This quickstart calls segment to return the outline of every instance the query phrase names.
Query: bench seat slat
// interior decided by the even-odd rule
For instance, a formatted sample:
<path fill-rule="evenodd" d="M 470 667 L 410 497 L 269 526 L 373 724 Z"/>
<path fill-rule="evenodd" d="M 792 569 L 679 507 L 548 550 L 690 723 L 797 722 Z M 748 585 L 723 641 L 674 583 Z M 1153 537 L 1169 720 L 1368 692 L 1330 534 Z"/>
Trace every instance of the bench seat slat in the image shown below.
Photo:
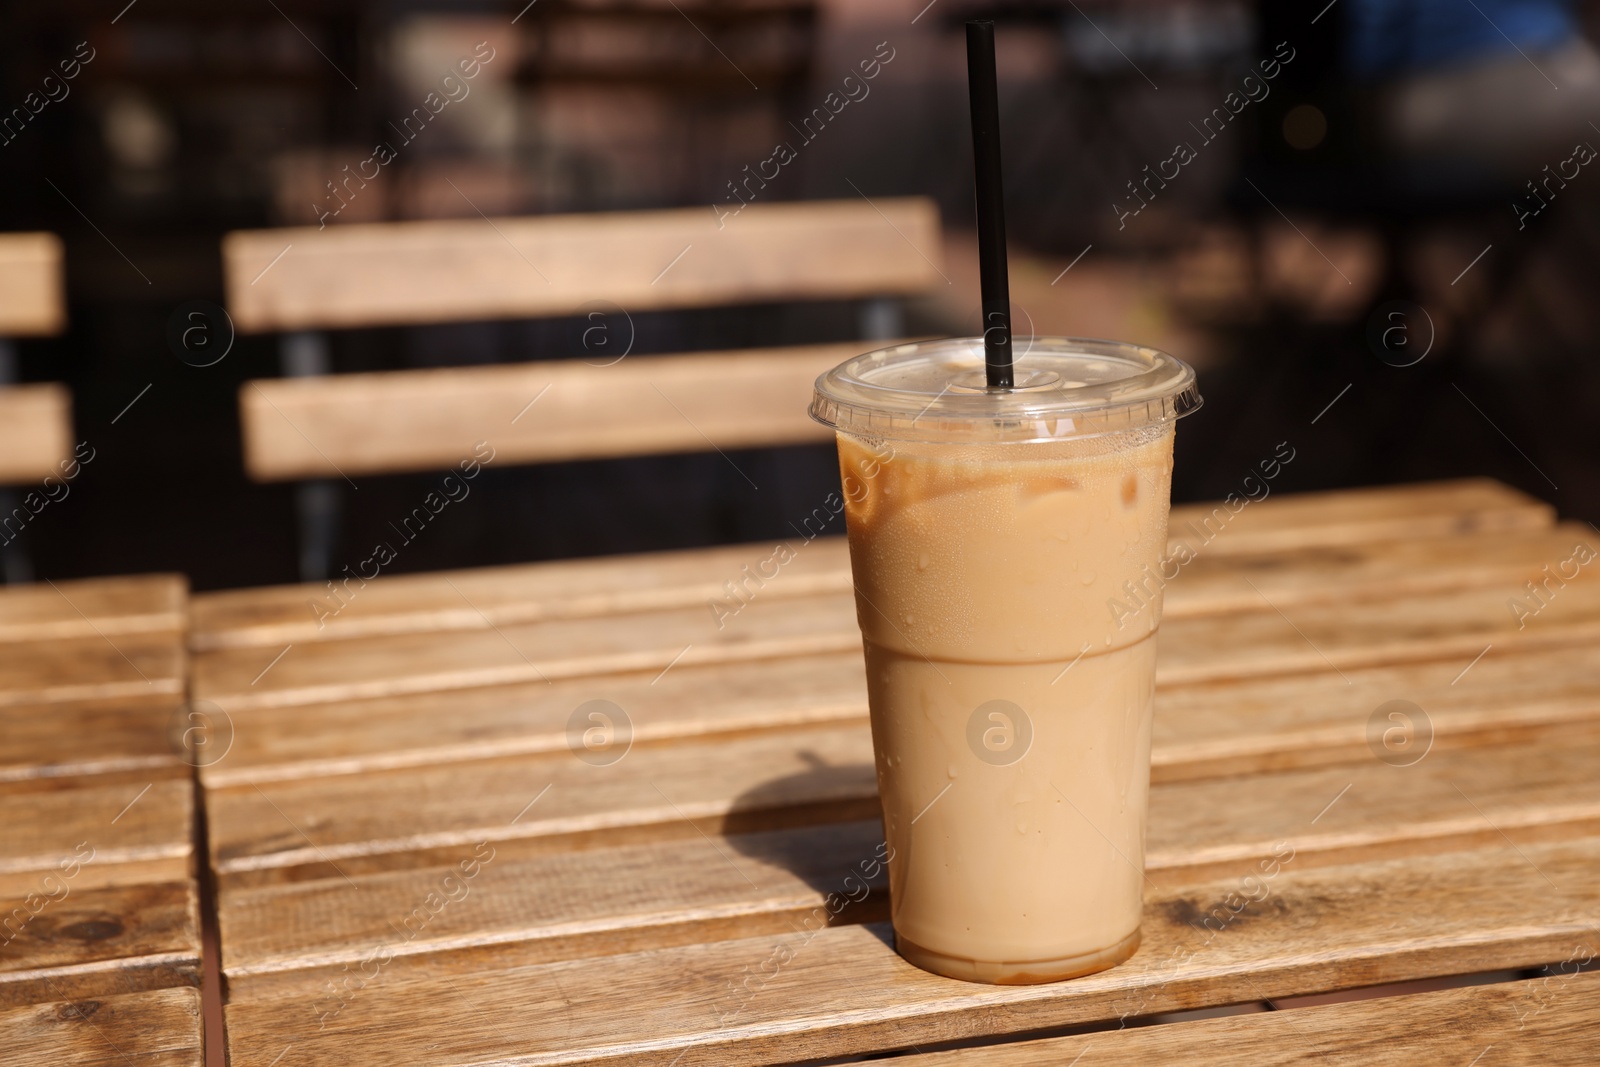
<path fill-rule="evenodd" d="M 585 679 L 336 703 L 233 711 L 234 741 L 227 759 L 201 767 L 202 782 L 216 788 L 567 751 L 569 716 L 587 699 L 610 699 L 629 713 L 636 745 L 722 738 L 736 732 L 829 724 L 866 734 L 865 680 L 858 652 L 752 663 L 676 668 L 658 680 L 644 673 L 598 680 Z M 1600 718 L 1600 648 L 1553 648 L 1489 653 L 1456 685 L 1465 663 L 1431 662 L 1308 674 L 1163 689 L 1157 694 L 1151 770 L 1156 781 L 1249 773 L 1362 759 L 1368 752 L 1367 715 L 1398 695 L 1423 707 L 1440 744 L 1482 744 Z"/>
<path fill-rule="evenodd" d="M 734 618 L 719 620 L 705 605 L 508 625 L 485 631 L 453 631 L 309 643 L 282 650 L 254 648 L 222 650 L 197 657 L 192 674 L 194 695 L 233 709 L 338 701 L 640 671 L 658 672 L 696 664 L 730 663 L 855 650 L 860 642 L 853 594 L 838 592 L 786 598 L 754 596 Z M 1415 597 L 1279 606 L 1263 598 L 1255 611 L 1167 619 L 1161 625 L 1157 685 L 1170 686 L 1458 657 L 1463 665 L 1491 644 L 1502 648 L 1574 646 L 1600 637 L 1600 582 L 1572 580 L 1530 618 L 1507 605 L 1525 596 L 1521 580 L 1490 575 L 1486 584 Z"/>
<path fill-rule="evenodd" d="M 685 826 L 663 826 L 657 839 L 635 844 L 572 849 L 535 838 L 507 839 L 500 826 L 484 825 L 482 838 L 393 859 L 410 867 L 362 870 L 339 862 L 346 875 L 251 885 L 225 883 L 223 901 L 224 967 L 232 977 L 351 963 L 395 940 L 391 920 L 408 915 L 459 859 L 486 857 L 463 900 L 418 924 L 394 951 L 406 956 L 492 945 L 498 962 L 580 958 L 672 944 L 743 937 L 781 930 L 813 909 L 882 842 L 881 821 L 873 818 L 793 828 L 739 832 L 712 843 Z M 1260 863 L 1288 853 L 1293 869 L 1565 838 L 1600 832 L 1600 737 L 1433 753 L 1403 774 L 1377 761 L 1245 778 L 1158 784 L 1151 791 L 1146 871 L 1152 887 L 1172 887 L 1256 870 Z M 602 772 L 630 778 L 640 816 L 714 811 L 719 807 L 781 803 L 840 794 L 828 781 L 855 782 L 861 795 L 873 801 L 870 740 L 862 738 L 852 761 L 806 771 L 806 735 L 794 734 L 787 752 L 732 745 L 656 753 Z M 517 823 L 532 831 L 602 812 L 608 799 L 577 778 L 555 774 L 551 791 Z M 739 795 L 723 780 L 723 804 L 689 779 L 697 766 L 709 777 L 716 760 L 750 760 L 768 758 Z M 218 813 L 235 826 L 276 815 L 250 790 L 214 799 Z M 290 819 L 352 811 L 346 805 L 317 807 L 271 784 L 262 791 Z M 746 819 L 705 817 L 707 824 L 782 823 L 785 812 L 748 810 Z M 322 851 L 298 849 L 319 873 L 341 849 L 338 841 L 318 838 Z M 840 915 L 848 923 L 884 918 L 881 903 Z M 515 803 L 516 798 L 482 792 L 487 811 Z M 423 828 L 438 827 L 437 811 L 413 810 Z M 881 893 L 888 887 L 882 870 L 863 881 Z M 454 782 L 462 790 L 477 776 L 461 767 Z M 432 792 L 445 793 L 449 782 L 434 781 Z"/>
<path fill-rule="evenodd" d="M 1082 1036 L 910 1056 L 897 1061 L 897 1067 L 1060 1067 L 1082 1056 L 1085 1067 L 1142 1067 L 1149 1064 L 1181 1063 L 1193 1067 L 1229 1067 L 1238 1063 L 1298 1067 L 1343 1060 L 1381 1067 L 1412 1067 L 1417 1064 L 1471 1064 L 1475 1058 L 1507 1067 L 1583 1067 L 1594 1062 L 1594 1049 L 1600 1046 L 1600 973 L 1574 974 L 1571 963 L 1558 959 L 1533 977 L 1524 980 L 1377 998 L 1351 1003 L 1136 1028 Z"/>
<path fill-rule="evenodd" d="M 402 959 L 361 988 L 322 1030 L 317 1028 L 326 982 L 312 980 L 258 999 L 235 997 L 225 1009 L 233 1062 L 269 1062 L 295 1032 L 295 1053 L 304 1067 L 345 1065 L 355 1041 L 366 1056 L 433 1067 L 490 1061 L 508 1065 L 616 1062 L 664 1067 L 681 1057 L 732 1065 L 803 1060 L 1049 1027 L 1430 977 L 1545 964 L 1594 936 L 1591 916 L 1600 901 L 1591 872 L 1600 861 L 1600 838 L 1582 839 L 1319 868 L 1279 870 L 1268 897 L 1218 933 L 1198 927 L 1198 919 L 1239 886 L 1238 878 L 1153 892 L 1147 897 L 1142 948 L 1127 964 L 1074 981 L 1038 986 L 985 986 L 944 979 L 918 970 L 891 952 L 885 925 L 852 925 L 498 970 L 469 965 L 453 973 L 406 975 Z"/>
<path fill-rule="evenodd" d="M 1336 591 L 1340 598 L 1367 590 L 1412 591 L 1456 585 L 1558 561 L 1592 531 L 1574 524 L 1552 531 L 1549 506 L 1491 481 L 1462 481 L 1333 494 L 1275 496 L 1238 514 L 1166 588 L 1166 617 L 1254 606 L 1256 594 L 1237 577 L 1245 572 L 1274 603 L 1286 606 Z M 698 604 L 729 595 L 725 584 L 747 582 L 745 567 L 758 577 L 777 546 L 766 543 L 388 577 L 369 582 L 341 573 L 333 585 L 306 584 L 204 593 L 192 599 L 191 649 L 261 647 L 349 637 L 489 628 L 547 618 L 575 617 Z M 763 597 L 850 590 L 848 553 L 842 537 L 818 535 L 813 541 L 791 540 L 795 557 L 781 567 L 781 580 L 760 583 Z M 1198 541 L 1188 528 L 1205 522 L 1209 506 L 1179 504 L 1172 512 L 1173 543 Z M 809 528 L 831 534 L 842 532 L 841 520 L 822 512 Z M 1229 562 L 1240 555 L 1269 557 L 1243 564 Z M 1473 534 L 1505 534 L 1499 539 L 1479 540 Z"/>
<path fill-rule="evenodd" d="M 142 1067 L 203 1067 L 205 1057 L 200 1018 L 200 994 L 197 988 L 179 987 L 66 1000 L 58 996 L 39 1003 L 0 1010 L 0 1067 L 32 1067 L 45 1063 L 55 1067 L 91 1067 L 130 1062 Z"/>

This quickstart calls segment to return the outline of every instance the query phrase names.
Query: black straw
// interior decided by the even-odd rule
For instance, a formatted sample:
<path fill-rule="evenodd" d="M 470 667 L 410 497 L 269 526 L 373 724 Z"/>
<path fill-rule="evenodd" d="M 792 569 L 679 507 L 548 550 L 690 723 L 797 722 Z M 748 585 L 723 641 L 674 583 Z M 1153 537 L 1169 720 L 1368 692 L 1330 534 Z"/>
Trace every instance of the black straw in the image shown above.
<path fill-rule="evenodd" d="M 977 219 L 987 384 L 991 388 L 1013 387 L 1013 365 L 1009 309 L 1009 292 L 1004 220 L 997 84 L 993 21 L 975 20 L 966 23 L 969 94 L 974 152 Z"/>

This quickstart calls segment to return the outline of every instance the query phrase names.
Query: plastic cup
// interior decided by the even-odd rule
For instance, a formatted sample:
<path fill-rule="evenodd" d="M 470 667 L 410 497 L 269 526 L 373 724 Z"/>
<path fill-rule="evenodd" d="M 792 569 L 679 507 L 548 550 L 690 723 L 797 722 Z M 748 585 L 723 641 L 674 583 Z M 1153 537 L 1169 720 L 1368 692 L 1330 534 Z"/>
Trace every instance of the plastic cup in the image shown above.
<path fill-rule="evenodd" d="M 1014 984 L 1054 981 L 1102 970 L 1129 958 L 1139 943 L 1154 674 L 1175 420 L 1201 404 L 1191 367 L 1157 350 L 1113 342 L 1039 337 L 1017 362 L 1014 389 L 986 388 L 982 339 L 962 338 L 897 346 L 853 358 L 819 378 L 810 414 L 836 430 L 887 849 L 893 923 L 898 953 L 925 970 L 969 981 Z"/>

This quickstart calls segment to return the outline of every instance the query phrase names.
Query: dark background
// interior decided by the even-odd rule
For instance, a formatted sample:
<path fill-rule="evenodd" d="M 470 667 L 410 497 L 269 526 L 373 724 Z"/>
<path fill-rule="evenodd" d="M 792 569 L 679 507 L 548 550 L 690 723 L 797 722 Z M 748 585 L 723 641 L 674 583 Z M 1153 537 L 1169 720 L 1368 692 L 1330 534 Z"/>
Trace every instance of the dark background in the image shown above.
<path fill-rule="evenodd" d="M 189 367 L 167 346 L 167 322 L 183 302 L 222 299 L 219 239 L 229 229 L 311 223 L 321 178 L 368 154 L 387 117 L 408 110 L 437 53 L 450 59 L 491 35 L 502 51 L 479 86 L 358 205 L 369 219 L 469 214 L 439 190 L 448 176 L 493 215 L 720 203 L 726 178 L 770 152 L 772 130 L 805 111 L 883 39 L 897 54 L 866 100 L 774 184 L 780 199 L 837 197 L 924 194 L 940 202 L 951 269 L 973 252 L 961 20 L 979 12 L 998 19 L 1011 251 L 1056 271 L 1094 246 L 1033 316 L 1055 329 L 1158 344 L 1197 364 L 1206 407 L 1180 425 L 1174 500 L 1221 497 L 1286 439 L 1297 451 L 1276 492 L 1487 475 L 1554 502 L 1564 514 L 1600 522 L 1600 325 L 1593 293 L 1600 177 L 1587 174 L 1524 231 L 1514 227 L 1515 182 L 1463 190 L 1401 182 L 1362 141 L 1364 95 L 1339 83 L 1337 10 L 1312 26 L 1319 3 L 1267 10 L 1227 3 L 1017 4 L 789 2 L 586 5 L 545 0 L 500 4 L 158 0 L 9 4 L 0 41 L 0 105 L 16 104 L 84 40 L 97 50 L 67 99 L 49 106 L 0 151 L 0 230 L 53 230 L 65 241 L 70 328 L 62 337 L 17 341 L 22 381 L 65 381 L 74 396 L 75 435 L 97 451 L 69 495 L 30 524 L 23 542 L 36 578 L 182 570 L 199 589 L 297 580 L 294 486 L 252 484 L 243 473 L 236 402 L 241 382 L 280 374 L 276 338 L 242 336 L 217 366 Z M 716 454 L 485 471 L 468 500 L 408 547 L 393 569 L 407 571 L 782 537 L 838 482 L 830 446 L 732 454 L 759 491 Z M 576 322 L 540 321 L 334 333 L 334 371 L 579 357 Z M 732 308 L 635 316 L 637 353 L 852 339 L 859 309 L 843 305 Z M 1111 208 L 1127 178 L 1169 153 L 1173 137 L 1223 99 L 1280 30 L 1305 51 L 1297 69 L 1124 229 Z M 438 475 L 363 477 L 344 497 L 333 567 L 365 558 L 389 518 L 409 512 Z M 1392 298 L 1424 307 L 1438 337 L 1416 366 L 1388 366 L 1368 343 L 1368 320 Z M 976 322 L 958 299 L 907 305 L 910 332 L 974 332 Z M 1326 119 L 1328 132 L 1309 150 L 1287 144 L 1286 111 L 1309 100 Z M 1073 328 L 1100 293 L 1120 294 L 1121 319 Z M 1493 248 L 1456 283 L 1449 281 L 1487 244 Z M 728 56 L 707 48 L 698 26 L 708 26 Z M 642 38 L 656 50 L 642 60 L 626 49 Z"/>

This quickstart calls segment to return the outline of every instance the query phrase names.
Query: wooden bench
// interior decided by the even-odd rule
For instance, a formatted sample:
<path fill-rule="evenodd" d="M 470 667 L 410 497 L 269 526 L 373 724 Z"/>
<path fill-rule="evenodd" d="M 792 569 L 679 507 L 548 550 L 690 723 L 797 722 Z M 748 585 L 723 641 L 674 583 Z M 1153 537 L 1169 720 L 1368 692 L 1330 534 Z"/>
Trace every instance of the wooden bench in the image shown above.
<path fill-rule="evenodd" d="M 1424 1061 L 1489 1027 L 1536 1006 L 1525 1039 L 1550 1063 L 1590 1047 L 1592 983 L 1560 969 L 1595 933 L 1600 820 L 1600 579 L 1573 578 L 1523 627 L 1506 604 L 1581 544 L 1600 547 L 1590 526 L 1556 523 L 1549 507 L 1491 482 L 1469 482 L 1268 499 L 1245 510 L 1168 585 L 1154 737 L 1144 945 L 1131 961 L 1104 974 L 1050 986 L 985 988 L 919 972 L 892 953 L 882 875 L 818 931 L 808 924 L 882 840 L 861 661 L 841 543 L 813 541 L 719 630 L 707 603 L 772 545 L 378 579 L 318 625 L 310 586 L 201 595 L 194 604 L 193 691 L 230 711 L 239 736 L 227 759 L 200 768 L 227 986 L 226 1039 L 234 1063 L 270 1062 L 292 1043 L 295 1062 L 318 1067 L 366 1057 L 440 1066 L 473 1063 L 783 1063 L 1094 1027 L 1179 1011 L 1550 965 L 1532 980 L 1376 1003 L 1465 1020 L 1456 1034 L 1419 1026 L 1408 1040 Z M 1348 1045 L 1375 1009 L 1346 1005 L 947 1053 L 958 1062 L 1067 1062 L 1089 1042 L 1110 1062 L 1151 1062 L 1148 1050 L 1184 1047 L 1201 1063 L 1273 1042 Z M 1370 725 L 1376 709 L 1395 698 L 1417 704 L 1428 743 L 1414 766 L 1379 757 Z M 1285 857 L 1266 897 L 1220 923 L 1213 917 L 1265 857 Z M 578 741 L 589 701 L 608 701 L 614 734 L 598 759 Z M 1211 512 L 1175 508 L 1173 535 Z"/>
<path fill-rule="evenodd" d="M 141 1064 L 202 1065 L 200 899 L 196 868 L 194 786 L 191 767 L 202 747 L 178 745 L 186 731 L 220 725 L 186 716 L 184 701 L 186 585 L 180 576 L 147 576 L 19 586 L 0 591 L 0 861 L 0 1064 Z"/>
<path fill-rule="evenodd" d="M 71 397 L 65 386 L 53 383 L 21 385 L 13 338 L 59 334 L 66 321 L 61 241 L 50 233 L 0 233 L 0 486 L 33 486 L 36 497 L 30 502 L 26 493 L 0 487 L 0 556 L 4 564 L 4 581 L 26 580 L 32 570 L 18 538 L 44 492 L 46 477 L 62 478 L 72 449 Z"/>

